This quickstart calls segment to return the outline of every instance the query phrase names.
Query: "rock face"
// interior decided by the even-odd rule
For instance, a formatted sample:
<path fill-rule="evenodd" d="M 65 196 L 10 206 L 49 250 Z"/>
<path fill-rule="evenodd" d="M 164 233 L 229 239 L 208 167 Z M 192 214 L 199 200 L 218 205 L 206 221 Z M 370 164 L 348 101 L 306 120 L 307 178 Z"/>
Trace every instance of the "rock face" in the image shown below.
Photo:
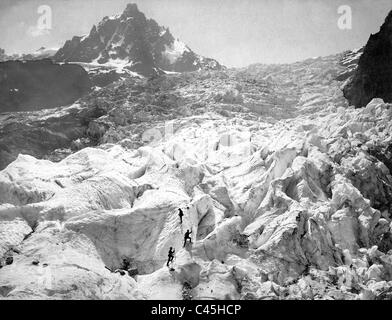
<path fill-rule="evenodd" d="M 392 102 L 392 10 L 385 21 L 379 32 L 371 36 L 359 61 L 358 68 L 349 83 L 345 86 L 344 91 L 345 97 L 349 100 L 350 104 L 359 107 L 364 107 L 374 98 L 381 98 L 387 102 Z"/>
<path fill-rule="evenodd" d="M 33 61 L 9 61 L 0 63 L 0 112 L 21 111 L 36 110 L 46 108 L 52 108 L 70 104 L 78 99 L 90 91 L 91 84 L 88 75 L 82 67 L 70 64 L 57 64 L 48 59 Z"/>
<path fill-rule="evenodd" d="M 128 69 L 139 74 L 146 76 L 156 75 L 165 71 L 183 72 L 204 69 L 220 69 L 221 67 L 217 61 L 199 56 L 183 43 L 173 37 L 168 29 L 160 26 L 153 19 L 146 19 L 145 15 L 139 11 L 136 4 L 129 4 L 121 15 L 110 17 L 105 17 L 98 25 L 93 27 L 89 35 L 84 37 L 76 37 L 65 43 L 64 47 L 59 50 L 53 58 L 57 61 L 80 62 L 110 65 Z"/>

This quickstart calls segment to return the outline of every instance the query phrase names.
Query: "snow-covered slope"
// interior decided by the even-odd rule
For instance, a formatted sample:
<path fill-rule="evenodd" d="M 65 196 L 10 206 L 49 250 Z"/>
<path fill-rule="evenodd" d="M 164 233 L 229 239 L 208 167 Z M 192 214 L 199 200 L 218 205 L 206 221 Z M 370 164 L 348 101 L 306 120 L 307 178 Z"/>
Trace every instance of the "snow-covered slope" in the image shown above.
<path fill-rule="evenodd" d="M 42 47 L 37 50 L 31 53 L 9 55 L 5 54 L 4 50 L 0 48 L 0 61 L 9 61 L 24 60 L 22 61 L 31 60 L 39 60 L 51 58 L 54 56 L 59 49 L 57 48 L 48 48 Z"/>
<path fill-rule="evenodd" d="M 33 298 L 48 299 L 371 299 L 388 299 L 392 290 L 391 222 L 392 166 L 391 140 L 392 106 L 376 99 L 364 109 L 349 108 L 340 89 L 339 75 L 346 70 L 342 54 L 285 65 L 266 66 L 258 65 L 241 70 L 210 71 L 162 76 L 154 79 L 128 79 L 94 92 L 76 106 L 31 114 L 25 130 L 38 124 L 73 141 L 62 157 L 53 145 L 40 154 L 46 161 L 22 153 L 0 173 L 0 254 L 3 266 L 0 270 L 0 298 L 9 299 Z M 84 129 L 75 132 L 61 131 L 55 128 L 73 114 L 77 114 Z M 172 271 L 165 266 L 169 247 L 177 249 Z M 8 137 L 16 135 L 12 118 L 7 118 Z M 191 229 L 192 243 L 183 247 L 184 232 Z M 129 273 L 122 274 L 123 258 L 130 262 Z M 95 110 L 99 107 L 99 113 L 81 115 L 82 110 Z M 181 225 L 177 208 L 183 208 L 185 215 Z"/>
<path fill-rule="evenodd" d="M 59 49 L 57 48 L 50 48 L 42 47 L 30 54 L 23 55 L 21 58 L 23 60 L 34 60 L 51 58 L 54 56 Z"/>
<path fill-rule="evenodd" d="M 174 134 L 166 139 L 138 149 L 126 148 L 127 142 L 84 149 L 57 163 L 21 155 L 0 174 L 2 256 L 13 257 L 13 263 L 0 269 L 0 284 L 2 295 L 8 298 L 158 298 L 180 299 L 185 282 L 191 285 L 193 298 L 260 298 L 267 296 L 301 298 L 342 298 L 355 299 L 369 293 L 376 294 L 382 280 L 389 280 L 390 256 L 386 254 L 391 247 L 389 210 L 392 179 L 388 167 L 376 157 L 390 139 L 391 125 L 391 106 L 376 100 L 364 110 L 330 108 L 312 116 L 303 116 L 274 124 L 211 114 L 187 117 L 173 121 Z M 113 270 L 120 268 L 123 257 L 128 258 L 140 274 L 135 280 L 127 275 L 113 274 L 106 267 Z M 169 246 L 177 248 L 177 258 L 172 272 L 164 266 Z M 182 249 L 182 239 L 186 229 L 192 230 L 194 244 Z M 177 208 L 189 206 L 181 226 L 177 214 Z M 374 123 L 382 130 L 375 134 Z M 383 290 L 390 285 L 384 282 Z"/>

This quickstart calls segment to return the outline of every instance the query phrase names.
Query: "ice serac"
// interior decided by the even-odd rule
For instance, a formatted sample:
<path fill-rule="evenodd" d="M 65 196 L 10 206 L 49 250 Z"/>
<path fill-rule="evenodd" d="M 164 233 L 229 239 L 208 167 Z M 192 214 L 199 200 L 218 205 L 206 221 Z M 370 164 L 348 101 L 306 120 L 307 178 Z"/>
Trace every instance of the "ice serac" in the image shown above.
<path fill-rule="evenodd" d="M 364 107 L 374 98 L 380 98 L 387 102 L 392 102 L 392 10 L 387 17 L 379 32 L 371 35 L 365 47 L 362 55 L 359 61 L 357 69 L 352 78 L 344 88 L 344 94 L 351 104 L 357 107 Z"/>
<path fill-rule="evenodd" d="M 191 115 L 173 119 L 174 133 L 164 139 L 136 148 L 127 140 L 81 150 L 56 163 L 22 154 L 0 174 L 0 233 L 1 244 L 0 294 L 5 299 L 39 298 L 44 299 L 358 299 L 379 299 L 387 297 L 392 287 L 390 252 L 392 245 L 390 212 L 392 188 L 390 169 L 391 156 L 379 157 L 382 150 L 391 144 L 392 107 L 381 100 L 374 100 L 364 109 L 328 108 L 315 114 L 304 115 L 270 124 L 250 119 L 240 113 L 233 119 L 212 112 L 202 116 Z M 122 275 L 113 271 L 121 267 L 123 258 L 130 260 L 132 273 Z M 166 267 L 168 247 L 174 247 L 177 251 L 172 270 Z M 192 230 L 192 243 L 183 247 L 183 235 L 187 229 Z M 184 220 L 181 225 L 177 214 L 179 206 L 185 210 Z"/>
<path fill-rule="evenodd" d="M 165 71 L 180 72 L 195 71 L 201 69 L 221 69 L 220 64 L 215 60 L 203 57 L 195 53 L 185 44 L 173 37 L 168 28 L 159 26 L 153 19 L 147 19 L 143 13 L 139 11 L 136 4 L 128 4 L 124 12 L 118 15 L 104 18 L 98 25 L 93 27 L 89 35 L 82 37 L 75 37 L 67 42 L 54 56 L 55 61 L 65 61 L 91 63 L 113 66 L 124 68 L 145 76 L 156 75 Z"/>

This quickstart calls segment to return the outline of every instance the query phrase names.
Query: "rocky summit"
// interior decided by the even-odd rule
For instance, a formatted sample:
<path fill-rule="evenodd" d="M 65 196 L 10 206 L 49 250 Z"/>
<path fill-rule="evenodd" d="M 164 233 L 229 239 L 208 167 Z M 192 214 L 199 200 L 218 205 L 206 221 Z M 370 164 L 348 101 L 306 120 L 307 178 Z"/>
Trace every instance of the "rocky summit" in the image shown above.
<path fill-rule="evenodd" d="M 89 35 L 74 38 L 66 43 L 54 56 L 55 61 L 79 62 L 110 66 L 132 71 L 143 76 L 150 76 L 166 72 L 185 72 L 203 69 L 221 69 L 220 64 L 215 60 L 203 57 L 193 52 L 189 47 L 179 40 L 173 37 L 168 28 L 160 26 L 152 19 L 147 19 L 143 13 L 139 11 L 136 4 L 129 4 L 122 14 L 110 17 L 105 17 L 98 25 L 93 27 Z"/>
<path fill-rule="evenodd" d="M 69 106 L 35 111 L 1 114 L 0 122 L 0 299 L 146 299 L 199 300 L 232 299 L 273 300 L 386 300 L 392 297 L 392 104 L 376 96 L 361 109 L 347 101 L 342 90 L 345 84 L 361 70 L 362 57 L 369 50 L 367 46 L 340 54 L 309 59 L 295 63 L 271 65 L 257 64 L 242 69 L 199 70 L 191 72 L 162 74 L 151 78 L 127 77 L 93 91 Z M 126 26 L 126 19 L 145 21 L 135 6 L 129 6 L 124 14 L 113 19 L 106 18 L 97 33 L 112 24 L 117 31 Z M 81 50 L 87 61 L 96 56 Z M 175 250 L 172 261 L 167 261 L 170 248 Z"/>

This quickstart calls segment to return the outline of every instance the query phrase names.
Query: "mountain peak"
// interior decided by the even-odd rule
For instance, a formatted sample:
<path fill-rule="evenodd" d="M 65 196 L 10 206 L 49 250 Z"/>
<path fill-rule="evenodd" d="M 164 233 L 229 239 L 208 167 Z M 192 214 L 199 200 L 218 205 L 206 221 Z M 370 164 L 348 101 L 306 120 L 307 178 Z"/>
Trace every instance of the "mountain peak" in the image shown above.
<path fill-rule="evenodd" d="M 392 30 L 392 10 L 391 10 L 386 18 L 384 23 L 381 28 L 381 30 L 385 29 Z"/>
<path fill-rule="evenodd" d="M 138 8 L 137 4 L 133 3 L 129 3 L 123 13 L 123 15 L 127 16 L 128 17 L 135 16 L 133 15 L 139 14 L 141 13 Z"/>
<path fill-rule="evenodd" d="M 203 69 L 221 69 L 220 64 L 215 60 L 202 57 L 191 50 L 188 46 L 177 39 L 170 33 L 169 29 L 161 26 L 153 19 L 146 19 L 145 15 L 139 10 L 136 4 L 130 3 L 122 14 L 110 17 L 105 17 L 98 25 L 93 27 L 89 35 L 84 37 L 75 37 L 66 43 L 56 54 L 54 58 L 56 61 L 94 63 L 129 70 L 144 76 L 149 76 L 166 72 L 188 72 Z"/>

